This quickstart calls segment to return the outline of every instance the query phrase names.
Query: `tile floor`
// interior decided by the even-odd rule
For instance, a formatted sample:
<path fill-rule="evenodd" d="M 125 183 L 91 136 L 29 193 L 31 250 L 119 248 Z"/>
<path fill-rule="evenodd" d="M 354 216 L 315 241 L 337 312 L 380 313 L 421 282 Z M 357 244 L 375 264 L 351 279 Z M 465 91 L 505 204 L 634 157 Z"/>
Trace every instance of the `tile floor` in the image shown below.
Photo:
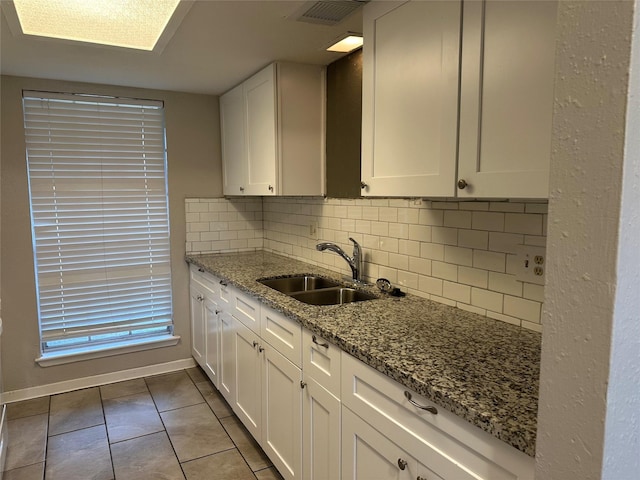
<path fill-rule="evenodd" d="M 161 480 L 270 480 L 282 478 L 221 396 L 197 366 L 183 371 L 138 379 L 29 400 L 8 405 L 8 450 L 3 480 Z"/>

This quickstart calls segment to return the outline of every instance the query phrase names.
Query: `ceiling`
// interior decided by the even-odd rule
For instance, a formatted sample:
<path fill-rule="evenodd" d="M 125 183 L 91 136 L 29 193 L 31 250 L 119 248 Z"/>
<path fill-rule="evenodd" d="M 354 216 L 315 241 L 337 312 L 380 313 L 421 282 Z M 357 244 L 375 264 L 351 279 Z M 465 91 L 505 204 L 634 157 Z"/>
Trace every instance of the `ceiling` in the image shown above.
<path fill-rule="evenodd" d="M 343 54 L 323 50 L 335 39 L 348 31 L 362 32 L 362 9 L 360 8 L 336 25 L 332 26 L 295 21 L 296 14 L 315 1 L 230 0 L 196 0 L 162 52 L 158 53 L 89 45 L 13 34 L 5 17 L 1 15 L 0 72 L 5 75 L 45 78 L 218 95 L 228 90 L 264 66 L 276 60 L 326 65 L 340 58 Z"/>

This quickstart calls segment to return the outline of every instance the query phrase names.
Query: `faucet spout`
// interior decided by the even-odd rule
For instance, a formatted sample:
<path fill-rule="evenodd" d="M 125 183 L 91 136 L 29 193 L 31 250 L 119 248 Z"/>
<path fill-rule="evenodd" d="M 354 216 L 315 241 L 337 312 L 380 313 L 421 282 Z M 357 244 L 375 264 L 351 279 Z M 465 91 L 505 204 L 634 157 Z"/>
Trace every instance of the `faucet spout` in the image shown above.
<path fill-rule="evenodd" d="M 348 264 L 352 271 L 352 277 L 354 281 L 361 282 L 362 262 L 362 253 L 361 248 L 357 241 L 350 237 L 349 240 L 354 243 L 353 257 L 349 257 L 342 248 L 334 243 L 326 242 L 321 242 L 316 245 L 316 249 L 319 251 L 329 250 L 341 256 Z"/>

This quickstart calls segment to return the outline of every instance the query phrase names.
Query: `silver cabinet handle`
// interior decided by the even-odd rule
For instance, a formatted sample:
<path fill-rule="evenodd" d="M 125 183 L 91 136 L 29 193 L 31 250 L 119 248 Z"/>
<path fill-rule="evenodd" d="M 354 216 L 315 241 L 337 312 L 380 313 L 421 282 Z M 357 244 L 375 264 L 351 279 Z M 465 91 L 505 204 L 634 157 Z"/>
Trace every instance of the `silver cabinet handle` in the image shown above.
<path fill-rule="evenodd" d="M 368 184 L 363 181 L 362 180 L 360 184 L 361 188 L 362 189 L 366 189 L 368 188 Z"/>
<path fill-rule="evenodd" d="M 457 185 L 459 189 L 465 189 L 468 185 L 468 184 L 464 179 L 460 179 L 459 181 L 458 179 Z"/>
<path fill-rule="evenodd" d="M 313 335 L 312 338 L 313 343 L 314 343 L 319 346 L 326 348 L 329 348 L 329 344 L 327 342 L 321 343 L 318 342 L 316 335 Z"/>
<path fill-rule="evenodd" d="M 425 410 L 433 414 L 437 414 L 438 412 L 436 408 L 432 406 L 424 406 L 419 404 L 412 399 L 412 394 L 408 391 L 404 391 L 404 395 L 409 402 L 416 407 L 420 409 Z"/>
<path fill-rule="evenodd" d="M 205 298 L 201 295 L 199 295 L 195 298 L 199 301 L 202 302 L 204 299 Z"/>
<path fill-rule="evenodd" d="M 407 461 L 403 460 L 404 459 L 399 458 L 397 464 L 398 462 L 398 468 L 399 466 L 400 470 L 405 470 L 408 464 Z"/>
<path fill-rule="evenodd" d="M 258 346 L 260 347 L 258 349 L 260 353 L 261 353 L 266 349 L 262 346 Z"/>
<path fill-rule="evenodd" d="M 274 191 L 274 187 L 272 185 L 268 185 L 268 190 L 272 192 Z"/>
<path fill-rule="evenodd" d="M 240 191 L 243 192 L 244 192 L 245 188 L 241 186 L 240 188 L 239 186 Z"/>
<path fill-rule="evenodd" d="M 301 379 L 300 384 L 301 389 L 304 389 L 307 385 L 307 383 L 302 381 Z"/>
<path fill-rule="evenodd" d="M 258 346 L 258 342 L 257 341 L 253 341 L 253 347 L 255 350 L 256 346 Z"/>

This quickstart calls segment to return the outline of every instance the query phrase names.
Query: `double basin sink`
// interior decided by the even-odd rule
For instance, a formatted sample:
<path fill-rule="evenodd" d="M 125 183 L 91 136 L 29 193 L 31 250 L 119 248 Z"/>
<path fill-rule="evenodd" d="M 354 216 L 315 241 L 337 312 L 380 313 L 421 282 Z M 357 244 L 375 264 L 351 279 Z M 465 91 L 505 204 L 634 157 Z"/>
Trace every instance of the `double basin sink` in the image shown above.
<path fill-rule="evenodd" d="M 336 305 L 376 299 L 377 297 L 368 293 L 348 287 L 343 286 L 338 282 L 322 277 L 307 275 L 298 275 L 286 277 L 259 279 L 258 282 L 264 285 L 276 290 L 304 303 L 315 305 Z"/>

